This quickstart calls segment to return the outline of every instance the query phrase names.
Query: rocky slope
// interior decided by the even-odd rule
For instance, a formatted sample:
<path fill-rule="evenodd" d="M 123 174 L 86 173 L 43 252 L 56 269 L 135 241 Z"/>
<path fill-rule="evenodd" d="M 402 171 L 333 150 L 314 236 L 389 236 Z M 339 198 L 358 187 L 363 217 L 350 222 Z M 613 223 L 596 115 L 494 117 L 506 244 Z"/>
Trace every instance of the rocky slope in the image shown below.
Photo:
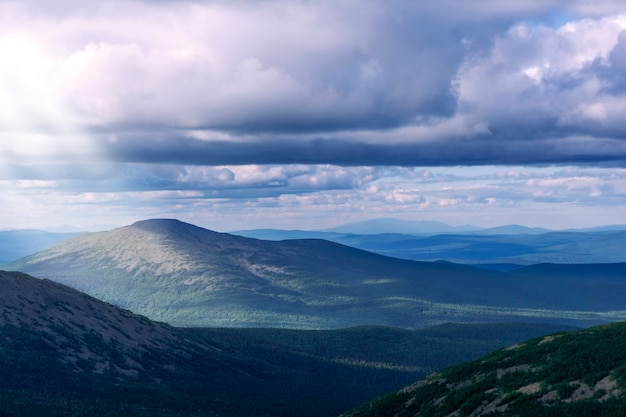
<path fill-rule="evenodd" d="M 210 350 L 210 346 L 193 343 L 181 337 L 179 333 L 169 326 L 151 321 L 144 317 L 116 307 L 49 280 L 41 280 L 21 273 L 0 271 L 0 304 L 2 308 L 0 324 L 4 338 L 1 344 L 10 345 L 17 342 L 27 332 L 45 350 L 70 369 L 82 373 L 97 374 L 110 373 L 122 378 L 139 376 L 143 371 L 172 370 L 181 355 L 202 354 Z"/>
<path fill-rule="evenodd" d="M 626 323 L 616 323 L 574 332 L 553 334 L 527 341 L 493 353 L 475 361 L 452 367 L 436 373 L 396 393 L 372 402 L 344 415 L 344 417 L 382 417 L 489 416 L 493 417 L 506 416 L 530 417 L 543 416 L 623 416 L 626 409 Z"/>

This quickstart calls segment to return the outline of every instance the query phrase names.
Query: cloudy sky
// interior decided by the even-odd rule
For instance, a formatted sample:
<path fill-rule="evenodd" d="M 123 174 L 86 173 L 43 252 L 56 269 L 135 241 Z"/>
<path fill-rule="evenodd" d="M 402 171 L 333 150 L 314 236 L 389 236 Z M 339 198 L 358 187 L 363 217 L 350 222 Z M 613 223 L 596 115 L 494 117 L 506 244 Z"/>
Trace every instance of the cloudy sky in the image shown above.
<path fill-rule="evenodd" d="M 514 223 L 555 228 L 626 223 L 626 6 L 622 0 L 436 0 L 239 0 L 153 1 L 0 0 L 0 229 L 26 228 L 95 230 L 123 225 L 145 218 L 174 217 L 220 231 L 265 227 L 311 229 L 380 217 L 492 226 Z"/>

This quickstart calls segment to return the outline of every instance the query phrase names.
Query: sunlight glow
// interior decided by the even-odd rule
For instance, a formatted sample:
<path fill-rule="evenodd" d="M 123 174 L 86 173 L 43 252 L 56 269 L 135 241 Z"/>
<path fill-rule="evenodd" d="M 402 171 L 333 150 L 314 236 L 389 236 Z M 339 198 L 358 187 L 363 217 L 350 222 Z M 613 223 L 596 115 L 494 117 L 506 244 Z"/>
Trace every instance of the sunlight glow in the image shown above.
<path fill-rule="evenodd" d="M 32 159 L 42 162 L 67 155 L 81 155 L 92 150 L 91 140 L 81 133 L 74 116 L 63 98 L 62 89 L 63 78 L 60 73 L 62 69 L 59 61 L 47 55 L 43 46 L 26 37 L 0 37 L 0 111 L 0 160 L 27 163 Z"/>
<path fill-rule="evenodd" d="M 0 126 L 4 129 L 27 130 L 45 128 L 58 128 L 67 123 L 69 115 L 60 104 L 56 70 L 54 61 L 48 58 L 38 44 L 27 39 L 10 37 L 0 39 L 0 84 Z"/>

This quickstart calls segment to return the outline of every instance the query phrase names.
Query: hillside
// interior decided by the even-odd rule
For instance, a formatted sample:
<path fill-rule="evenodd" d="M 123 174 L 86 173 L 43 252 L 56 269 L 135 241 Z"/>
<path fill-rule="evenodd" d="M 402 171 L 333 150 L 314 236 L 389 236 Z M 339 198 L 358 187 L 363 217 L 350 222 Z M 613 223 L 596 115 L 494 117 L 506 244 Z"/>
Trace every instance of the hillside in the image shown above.
<path fill-rule="evenodd" d="M 54 416 L 107 415 L 105 411 L 121 414 L 124 409 L 127 415 L 173 415 L 160 413 L 161 408 L 174 398 L 167 391 L 171 386 L 167 379 L 174 382 L 189 373 L 187 359 L 196 358 L 199 368 L 207 372 L 218 370 L 224 366 L 211 343 L 200 344 L 183 337 L 174 329 L 118 308 L 51 281 L 37 279 L 21 273 L 0 272 L 0 335 L 0 352 L 4 366 L 0 375 L 0 415 L 25 416 Z"/>
<path fill-rule="evenodd" d="M 626 409 L 626 323 L 616 323 L 569 333 L 560 333 L 538 338 L 500 350 L 475 361 L 455 366 L 433 374 L 422 380 L 395 393 L 365 405 L 343 416 L 345 417 L 405 417 L 482 416 L 501 417 L 510 416 L 527 417 L 550 416 L 623 416 Z"/>
<path fill-rule="evenodd" d="M 157 320 L 180 326 L 228 326 L 251 327 L 330 328 L 373 325 L 413 328 L 454 320 L 468 322 L 542 320 L 557 323 L 584 326 L 625 318 L 626 283 L 621 280 L 598 281 L 595 273 L 579 276 L 577 286 L 563 285 L 563 281 L 541 273 L 526 275 L 505 274 L 451 263 L 416 262 L 387 257 L 322 240 L 265 241 L 215 232 L 174 220 L 147 220 L 107 232 L 81 235 L 8 265 L 4 269 L 18 270 L 65 284 L 98 298 Z M 612 294 L 610 304 L 598 298 L 588 300 L 590 287 L 597 294 Z M 619 276 L 626 276 L 626 264 L 615 264 L 614 271 Z"/>
<path fill-rule="evenodd" d="M 171 327 L 153 322 L 145 318 L 103 302 L 51 281 L 36 279 L 21 273 L 0 272 L 0 303 L 2 310 L 0 321 L 4 343 L 15 344 L 13 337 L 29 329 L 29 335 L 38 346 L 51 345 L 56 347 L 54 354 L 70 369 L 98 373 L 106 372 L 125 376 L 135 376 L 147 369 L 164 369 L 170 366 L 169 353 L 178 350 L 184 351 L 192 346 L 183 346 L 178 335 Z M 138 357 L 148 356 L 148 352 L 160 354 L 159 360 L 154 362 L 138 361 Z M 109 349 L 108 345 L 114 345 L 116 350 Z"/>
<path fill-rule="evenodd" d="M 285 417 L 296 415 L 316 417 L 331 416 L 387 392 L 393 391 L 434 370 L 477 357 L 494 349 L 531 337 L 555 331 L 558 327 L 536 324 L 447 325 L 413 332 L 399 329 L 368 327 L 326 331 L 304 331 L 273 329 L 181 329 L 154 322 L 51 281 L 38 279 L 19 273 L 0 272 L 0 355 L 3 365 L 0 375 L 0 415 L 21 416 L 179 416 L 211 416 L 234 417 L 251 415 Z"/>

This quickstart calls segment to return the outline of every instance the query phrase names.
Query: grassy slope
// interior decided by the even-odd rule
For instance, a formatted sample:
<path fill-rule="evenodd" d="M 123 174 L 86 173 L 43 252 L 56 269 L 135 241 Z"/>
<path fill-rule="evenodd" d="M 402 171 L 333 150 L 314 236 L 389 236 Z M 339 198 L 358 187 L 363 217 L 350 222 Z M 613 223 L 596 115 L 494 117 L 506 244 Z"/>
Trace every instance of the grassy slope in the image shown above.
<path fill-rule="evenodd" d="M 452 367 L 431 375 L 427 378 L 398 392 L 362 406 L 346 415 L 352 417 L 411 417 L 415 416 L 428 417 L 488 415 L 494 417 L 517 416 L 521 417 L 552 416 L 623 416 L 626 409 L 626 323 L 616 323 L 578 331 L 556 334 L 530 340 L 507 349 L 502 349 L 477 360 Z"/>

